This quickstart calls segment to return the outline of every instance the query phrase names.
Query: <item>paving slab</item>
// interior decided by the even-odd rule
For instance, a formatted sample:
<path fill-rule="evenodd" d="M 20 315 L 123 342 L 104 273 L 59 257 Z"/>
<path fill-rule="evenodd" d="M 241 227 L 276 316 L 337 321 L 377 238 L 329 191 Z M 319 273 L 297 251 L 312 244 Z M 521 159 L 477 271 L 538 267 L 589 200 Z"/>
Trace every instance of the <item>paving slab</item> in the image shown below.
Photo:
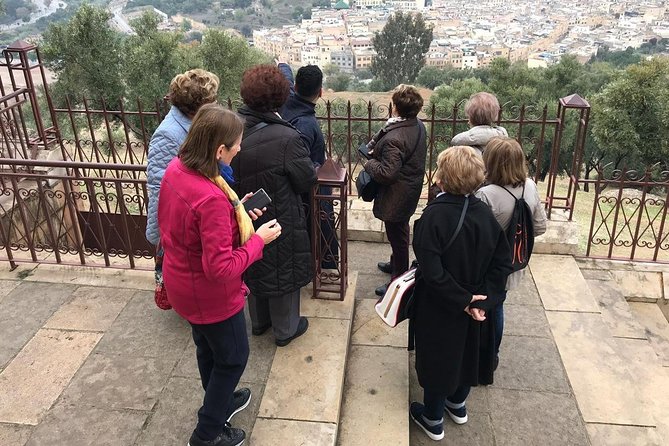
<path fill-rule="evenodd" d="M 285 347 L 280 348 L 276 351 L 259 413 L 261 417 L 337 423 L 339 418 L 339 411 L 343 387 L 345 358 L 347 353 L 350 324 L 350 320 L 311 318 L 308 332 Z"/>
<path fill-rule="evenodd" d="M 197 423 L 197 412 L 203 402 L 204 392 L 199 379 L 174 377 L 170 379 L 163 391 L 152 415 L 142 432 L 136 444 L 143 446 L 157 446 L 186 444 Z M 235 416 L 231 423 L 234 427 L 244 429 L 248 436 L 251 432 L 262 394 L 262 385 L 256 384 L 240 384 L 240 387 L 249 387 L 252 392 L 251 402 L 247 408 Z"/>
<path fill-rule="evenodd" d="M 491 414 L 496 446 L 540 445 L 581 446 L 589 444 L 585 425 L 582 420 L 575 402 L 573 396 L 566 394 L 560 394 L 501 389 L 492 386 L 489 390 Z"/>
<path fill-rule="evenodd" d="M 155 287 L 153 271 L 108 268 L 64 265 L 48 264 L 41 264 L 31 271 L 31 273 L 23 280 L 30 281 L 61 283 L 106 287 L 125 288 L 137 290 L 142 290 L 153 291 Z"/>
<path fill-rule="evenodd" d="M 409 395 L 408 352 L 403 348 L 353 345 L 350 351 L 347 368 L 342 411 L 340 421 L 338 443 L 343 446 L 368 446 L 372 440 L 375 444 L 409 446 L 409 429 L 407 411 Z"/>
<path fill-rule="evenodd" d="M 521 390 L 546 391 L 557 393 L 570 393 L 570 388 L 562 366 L 561 359 L 553 339 L 505 335 L 502 340 L 500 351 L 500 361 L 494 377 L 494 387 Z"/>
<path fill-rule="evenodd" d="M 389 276 L 380 272 L 377 268 L 377 263 L 381 261 L 388 261 L 391 254 L 391 249 L 388 244 L 359 241 L 349 241 L 349 271 L 357 271 L 361 274 L 379 273 L 380 276 L 389 277 Z M 355 253 L 355 255 L 350 254 Z"/>
<path fill-rule="evenodd" d="M 21 280 L 0 280 L 0 302 L 15 288 L 21 284 Z"/>
<path fill-rule="evenodd" d="M 658 356 L 663 366 L 669 366 L 669 323 L 657 304 L 651 303 L 629 302 L 629 307 L 636 318 L 643 327 L 652 347 Z"/>
<path fill-rule="evenodd" d="M 395 347 L 406 348 L 408 341 L 408 321 L 400 323 L 397 327 L 390 327 L 384 323 L 375 311 L 376 300 L 368 299 L 359 299 L 356 301 L 355 314 L 353 321 L 352 345 L 388 346 Z"/>
<path fill-rule="evenodd" d="M 665 305 L 669 300 L 669 272 L 663 272 L 662 274 L 663 290 L 663 297 L 665 301 Z"/>
<path fill-rule="evenodd" d="M 550 254 L 573 255 L 577 254 L 579 247 L 579 224 L 575 221 L 560 221 L 558 214 L 554 211 L 547 223 L 546 232 L 540 236 L 536 237 L 535 239 L 533 252 L 539 254 Z"/>
<path fill-rule="evenodd" d="M 149 413 L 137 411 L 118 411 L 89 406 L 68 406 L 59 403 L 51 410 L 46 418 L 35 430 L 26 446 L 64 445 L 71 446 L 127 446 L 135 444 L 136 439 L 140 433 Z"/>
<path fill-rule="evenodd" d="M 313 287 L 309 284 L 301 289 L 301 294 L 300 311 L 301 315 L 310 318 L 318 317 L 319 318 L 327 318 L 351 320 L 353 313 L 354 299 L 357 279 L 357 271 L 349 271 L 347 290 L 343 301 L 336 300 L 318 299 L 312 297 Z"/>
<path fill-rule="evenodd" d="M 181 356 L 187 343 L 192 342 L 190 325 L 172 310 L 167 311 L 156 308 L 152 292 L 138 291 L 124 308 L 108 330 L 98 346 L 97 351 L 112 354 L 131 356 L 158 357 L 168 357 L 176 359 Z"/>
<path fill-rule="evenodd" d="M 95 333 L 82 333 L 43 329 L 32 338 L 0 375 L 0 421 L 4 422 L 37 425 L 59 396 L 100 339 L 100 335 Z"/>
<path fill-rule="evenodd" d="M 530 270 L 526 269 L 517 288 L 508 291 L 505 303 L 512 305 L 528 305 L 541 306 L 542 304 L 539 294 L 535 285 L 533 277 Z"/>
<path fill-rule="evenodd" d="M 630 338 L 645 339 L 646 335 L 644 329 L 631 312 L 629 305 L 622 293 L 613 280 L 604 281 L 600 280 L 587 280 L 588 285 L 600 307 L 603 319 L 614 336 Z"/>
<path fill-rule="evenodd" d="M 649 341 L 636 339 L 616 338 L 616 351 L 626 363 L 630 371 L 635 378 L 640 388 L 639 399 L 643 400 L 651 409 L 657 423 L 657 435 L 669 441 L 669 419 L 667 415 L 669 411 L 669 399 L 662 394 L 661 389 L 669 389 L 669 368 L 662 366 Z"/>
<path fill-rule="evenodd" d="M 58 285 L 43 283 L 27 283 L 23 282 L 13 290 L 0 302 L 0 371 L 4 368 L 11 358 L 15 356 L 43 325 L 48 318 L 68 299 L 76 287 L 69 285 Z"/>
<path fill-rule="evenodd" d="M 531 256 L 529 266 L 545 310 L 550 311 L 564 311 L 600 313 L 599 308 L 586 283 L 575 260 L 571 256 L 549 255 L 538 255 Z"/>
<path fill-rule="evenodd" d="M 249 440 L 248 444 L 252 446 L 278 445 L 285 446 L 334 446 L 336 441 L 337 429 L 336 424 L 330 423 L 315 422 L 275 419 L 257 418 L 256 422 Z"/>
<path fill-rule="evenodd" d="M 663 295 L 662 272 L 627 271 L 613 270 L 611 272 L 616 283 L 624 295 L 628 299 L 646 299 L 654 301 L 663 299 Z"/>
<path fill-rule="evenodd" d="M 634 377 L 628 372 L 625 361 L 615 351 L 615 341 L 605 324 L 600 314 L 564 312 L 547 312 L 548 319 L 567 374 L 585 421 L 595 423 L 647 426 L 655 426 L 655 421 L 647 405 L 637 398 L 638 390 Z"/>
<path fill-rule="evenodd" d="M 543 308 L 539 306 L 529 305 L 511 305 L 504 303 L 504 336 L 508 335 L 537 337 L 546 338 L 552 338 L 552 337 Z"/>
<path fill-rule="evenodd" d="M 155 404 L 177 360 L 169 357 L 158 358 L 95 353 L 85 362 L 63 394 L 62 399 L 67 404 L 87 405 L 112 409 L 129 409 L 143 411 L 150 411 Z"/>
<path fill-rule="evenodd" d="M 28 440 L 34 428 L 33 426 L 16 424 L 10 424 L 0 423 L 0 445 L 24 446 Z"/>
<path fill-rule="evenodd" d="M 628 426 L 624 426 L 604 424 L 588 424 L 587 429 L 592 446 L 661 446 L 665 444 L 658 435 L 655 428 L 650 427 Z"/>
<path fill-rule="evenodd" d="M 127 289 L 105 288 L 99 287 L 81 286 L 72 293 L 72 300 L 61 306 L 45 324 L 46 328 L 104 332 L 109 328 L 121 311 L 134 295 L 135 291 Z"/>

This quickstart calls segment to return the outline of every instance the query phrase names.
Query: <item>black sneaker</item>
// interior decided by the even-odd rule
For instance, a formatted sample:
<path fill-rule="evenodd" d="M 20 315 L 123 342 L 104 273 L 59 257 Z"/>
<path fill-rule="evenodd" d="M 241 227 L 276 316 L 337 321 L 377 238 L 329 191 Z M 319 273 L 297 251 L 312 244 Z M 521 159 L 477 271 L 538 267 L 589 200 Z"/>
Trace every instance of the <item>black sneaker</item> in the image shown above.
<path fill-rule="evenodd" d="M 412 402 L 410 406 L 410 418 L 433 440 L 437 441 L 444 438 L 443 421 L 443 417 L 441 420 L 437 421 L 435 425 L 429 425 L 432 423 L 423 417 L 424 405 L 417 402 Z"/>
<path fill-rule="evenodd" d="M 380 271 L 388 274 L 392 274 L 392 267 L 390 262 L 379 262 L 378 261 L 377 266 Z"/>
<path fill-rule="evenodd" d="M 232 404 L 232 411 L 227 420 L 228 424 L 234 416 L 238 413 L 246 408 L 249 404 L 251 400 L 251 390 L 247 388 L 242 388 L 237 390 L 233 393 Z"/>
<path fill-rule="evenodd" d="M 277 339 L 275 340 L 275 344 L 280 347 L 286 346 L 293 340 L 302 335 L 307 331 L 308 327 L 308 321 L 306 317 L 300 317 L 300 319 L 296 333 L 292 336 L 286 339 L 281 339 L 283 340 Z"/>
<path fill-rule="evenodd" d="M 465 404 L 463 403 L 458 404 L 452 403 L 447 400 L 444 407 L 446 412 L 455 423 L 459 425 L 465 424 L 468 420 L 467 412 Z"/>
<path fill-rule="evenodd" d="M 241 429 L 233 428 L 228 425 L 226 425 L 221 433 L 213 440 L 205 441 L 199 438 L 195 431 L 193 432 L 187 446 L 240 446 L 244 443 L 245 437 L 245 432 Z"/>
<path fill-rule="evenodd" d="M 383 297 L 387 291 L 388 288 L 390 284 L 389 283 L 378 287 L 375 290 L 375 294 L 380 297 Z"/>

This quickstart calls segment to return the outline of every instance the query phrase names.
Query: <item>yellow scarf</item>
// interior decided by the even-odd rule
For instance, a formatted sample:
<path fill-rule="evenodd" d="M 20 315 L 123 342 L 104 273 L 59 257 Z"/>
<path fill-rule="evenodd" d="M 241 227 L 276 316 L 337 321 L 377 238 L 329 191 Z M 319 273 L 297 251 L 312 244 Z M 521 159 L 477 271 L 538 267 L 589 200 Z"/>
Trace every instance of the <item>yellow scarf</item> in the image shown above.
<path fill-rule="evenodd" d="M 238 197 L 238 196 L 221 175 L 219 175 L 211 179 L 227 196 L 234 208 L 239 229 L 241 246 L 243 246 L 251 237 L 255 232 L 252 221 Z"/>

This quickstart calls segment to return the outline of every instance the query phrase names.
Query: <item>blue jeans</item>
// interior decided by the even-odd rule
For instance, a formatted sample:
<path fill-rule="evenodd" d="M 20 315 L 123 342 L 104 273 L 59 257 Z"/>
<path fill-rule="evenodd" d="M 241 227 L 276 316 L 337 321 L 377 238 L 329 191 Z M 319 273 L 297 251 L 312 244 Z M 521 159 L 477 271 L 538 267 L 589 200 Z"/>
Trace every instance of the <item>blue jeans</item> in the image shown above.
<path fill-rule="evenodd" d="M 196 346 L 197 359 L 202 385 L 205 390 L 203 405 L 198 412 L 197 434 L 201 439 L 206 441 L 214 439 L 221 433 L 230 414 L 233 393 L 245 368 L 249 354 L 249 348 L 244 311 L 242 310 L 233 316 L 221 322 L 210 324 L 191 324 L 193 340 Z"/>
<path fill-rule="evenodd" d="M 439 420 L 443 418 L 445 403 L 447 399 L 450 403 L 459 404 L 465 402 L 471 388 L 470 386 L 461 385 L 453 394 L 449 396 L 436 392 L 431 391 L 428 389 L 424 389 L 424 404 L 425 408 L 423 414 L 424 417 L 430 420 Z"/>
<path fill-rule="evenodd" d="M 500 303 L 492 310 L 492 316 L 495 322 L 495 339 L 496 355 L 498 356 L 503 335 L 504 323 L 504 317 L 503 304 L 505 300 L 507 295 L 506 290 L 504 292 L 498 295 L 491 296 L 500 299 Z"/>

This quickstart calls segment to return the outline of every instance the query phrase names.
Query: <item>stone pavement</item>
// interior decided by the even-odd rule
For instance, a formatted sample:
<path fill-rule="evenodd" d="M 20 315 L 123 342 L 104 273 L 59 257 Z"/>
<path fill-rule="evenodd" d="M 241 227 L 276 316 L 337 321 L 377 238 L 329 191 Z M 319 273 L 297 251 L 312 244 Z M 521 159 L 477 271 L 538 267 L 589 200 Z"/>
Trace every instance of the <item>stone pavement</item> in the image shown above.
<path fill-rule="evenodd" d="M 5 266 L 0 271 L 0 445 L 39 446 L 117 445 L 122 446 L 185 445 L 194 425 L 202 395 L 189 326 L 172 312 L 159 311 L 152 302 L 152 276 L 149 272 L 99 270 L 45 265 L 25 265 L 10 273 Z M 408 402 L 423 397 L 413 369 L 413 357 L 406 352 L 406 323 L 394 329 L 383 326 L 373 312 L 374 289 L 388 278 L 376 269 L 376 262 L 389 258 L 390 246 L 380 243 L 350 242 L 349 248 L 355 298 L 344 302 L 305 302 L 303 311 L 316 321 L 306 336 L 288 350 L 275 347 L 270 333 L 260 337 L 249 336 L 251 356 L 241 383 L 253 391 L 251 407 L 235 417 L 234 424 L 246 430 L 251 446 L 333 445 L 339 428 L 338 445 L 423 445 L 434 444 L 408 420 Z M 586 425 L 582 412 L 592 407 L 587 392 L 578 402 L 571 383 L 582 384 L 562 365 L 569 350 L 564 346 L 560 318 L 611 318 L 590 302 L 556 298 L 571 264 L 565 264 L 556 282 L 539 270 L 544 259 L 550 271 L 557 271 L 560 257 L 539 257 L 530 267 L 542 277 L 537 285 L 529 273 L 519 289 L 511 293 L 505 305 L 506 324 L 499 368 L 493 386 L 474 388 L 468 402 L 470 421 L 461 427 L 446 420 L 446 438 L 437 444 L 468 445 L 580 445 L 599 444 L 634 444 L 621 441 L 638 430 L 642 439 L 654 439 L 655 429 L 639 413 L 640 426 L 618 426 L 593 415 Z M 640 342 L 642 335 L 633 330 L 624 342 Z M 610 405 L 608 393 L 597 394 L 602 406 Z M 652 388 L 646 386 L 642 393 L 652 399 Z M 598 370 L 588 370 L 590 378 L 596 381 Z"/>

